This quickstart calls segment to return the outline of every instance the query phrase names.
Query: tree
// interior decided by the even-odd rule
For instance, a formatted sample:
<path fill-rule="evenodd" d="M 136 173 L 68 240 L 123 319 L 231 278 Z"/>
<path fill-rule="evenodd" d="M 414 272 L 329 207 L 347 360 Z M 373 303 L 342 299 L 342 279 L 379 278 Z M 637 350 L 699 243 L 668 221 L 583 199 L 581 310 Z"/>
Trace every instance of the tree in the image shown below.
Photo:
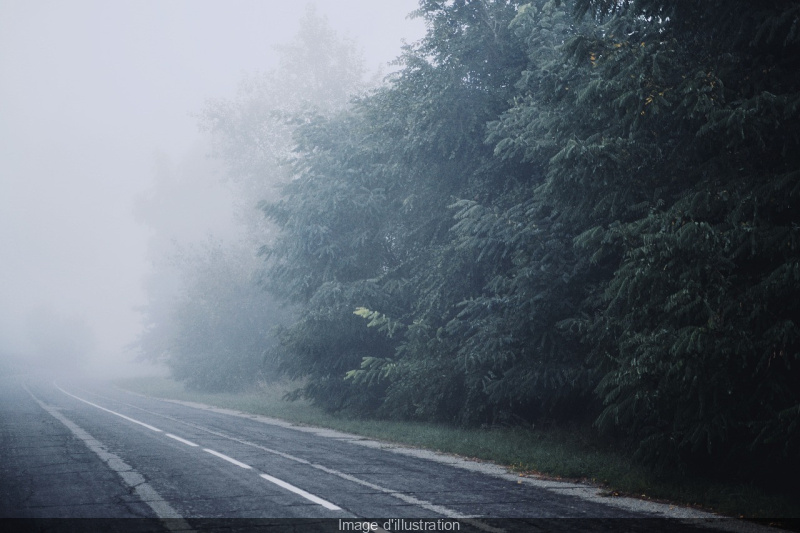
<path fill-rule="evenodd" d="M 363 63 L 354 44 L 338 37 L 311 7 L 301 22 L 299 33 L 290 44 L 279 47 L 281 60 L 277 69 L 245 79 L 235 100 L 212 100 L 200 114 L 201 126 L 210 133 L 213 150 L 223 167 L 230 187 L 223 189 L 213 176 L 207 184 L 204 168 L 193 168 L 193 175 L 175 177 L 163 168 L 155 192 L 139 204 L 140 217 L 155 227 L 157 270 L 150 282 L 153 288 L 146 311 L 148 323 L 138 345 L 150 357 L 162 358 L 171 369 L 173 376 L 193 388 L 205 390 L 234 390 L 274 375 L 273 329 L 287 321 L 292 312 L 278 305 L 276 299 L 263 291 L 262 265 L 253 259 L 259 246 L 272 244 L 276 238 L 275 227 L 265 222 L 255 207 L 261 201 L 278 199 L 278 187 L 291 181 L 287 163 L 291 158 L 291 135 L 298 125 L 319 114 L 332 113 L 346 105 L 349 97 L 365 86 Z M 220 208 L 219 202 L 199 202 L 204 209 L 193 209 L 195 218 L 176 212 L 203 190 L 214 190 L 214 200 L 231 193 L 232 206 L 223 206 L 223 213 L 232 215 L 242 227 L 226 228 L 219 220 L 209 228 L 205 222 Z M 191 219 L 190 227 L 200 227 L 225 239 L 199 245 L 196 234 L 180 231 L 183 224 Z"/>
<path fill-rule="evenodd" d="M 258 275 L 260 262 L 254 250 L 246 244 L 232 218 L 231 196 L 219 180 L 217 169 L 204 155 L 205 147 L 200 145 L 185 156 L 180 165 L 172 165 L 164 155 L 157 159 L 155 186 L 138 199 L 136 213 L 140 221 L 153 228 L 149 251 L 154 267 L 147 281 L 148 302 L 143 311 L 145 326 L 137 341 L 137 347 L 142 357 L 165 364 L 174 378 L 191 388 L 208 391 L 239 390 L 259 381 L 272 379 L 277 374 L 271 349 L 274 339 L 272 331 L 286 320 L 288 313 L 260 287 Z"/>
<path fill-rule="evenodd" d="M 604 375 L 597 391 L 605 406 L 597 425 L 633 438 L 641 458 L 656 464 L 692 463 L 755 471 L 770 464 L 797 465 L 798 366 L 797 227 L 791 214 L 797 210 L 798 127 L 798 39 L 793 25 L 800 9 L 792 2 L 747 3 L 634 1 L 612 2 L 576 1 L 576 10 L 598 21 L 567 40 L 564 50 L 569 61 L 554 65 L 544 77 L 523 78 L 527 94 L 496 124 L 497 152 L 548 162 L 544 185 L 536 192 L 575 236 L 576 261 L 588 261 L 586 296 L 565 325 L 578 332 Z M 519 21 L 533 36 L 538 29 L 535 16 Z"/>
<path fill-rule="evenodd" d="M 277 374 L 275 356 L 272 352 L 274 345 L 273 330 L 286 320 L 287 315 L 281 307 L 263 293 L 254 275 L 258 258 L 244 247 L 237 248 L 219 243 L 210 242 L 203 246 L 188 250 L 176 258 L 183 283 L 178 299 L 172 310 L 170 339 L 166 361 L 174 378 L 185 383 L 188 388 L 207 391 L 233 391 L 242 389 L 258 381 L 273 380 Z"/>
<path fill-rule="evenodd" d="M 444 4 L 425 1 L 417 13 L 428 21 L 429 33 L 421 42 L 406 49 L 399 62 L 402 67 L 387 86 L 358 101 L 352 109 L 330 118 L 321 118 L 299 129 L 294 181 L 285 188 L 283 200 L 265 207 L 267 215 L 282 229 L 281 237 L 270 250 L 274 264 L 269 276 L 315 320 L 301 321 L 287 345 L 299 371 L 312 377 L 305 393 L 331 409 L 356 404 L 365 411 L 395 416 L 482 422 L 496 415 L 481 386 L 486 369 L 478 366 L 468 369 L 459 364 L 461 335 L 445 328 L 459 313 L 458 303 L 481 292 L 487 272 L 495 268 L 490 258 L 476 264 L 479 253 L 453 240 L 454 210 L 447 207 L 462 196 L 489 202 L 520 178 L 518 165 L 496 159 L 484 142 L 487 122 L 504 109 L 525 58 L 507 27 L 516 10 L 514 2 Z M 399 326 L 390 337 L 370 332 L 352 311 L 361 307 Z M 321 341 L 327 332 L 336 332 L 336 342 Z M 329 348 L 321 352 L 313 349 L 318 343 Z"/>
<path fill-rule="evenodd" d="M 695 467 L 747 476 L 793 473 L 798 465 L 800 394 L 798 389 L 800 256 L 798 250 L 798 113 L 800 106 L 796 2 L 773 1 L 765 4 L 647 0 L 614 1 L 446 2 L 423 0 L 417 13 L 429 25 L 426 38 L 406 48 L 389 83 L 341 108 L 305 113 L 291 124 L 294 145 L 286 145 L 285 186 L 261 205 L 276 235 L 265 247 L 267 285 L 298 308 L 299 320 L 281 335 L 286 367 L 309 380 L 301 393 L 325 407 L 363 414 L 472 424 L 588 420 L 650 464 Z"/>
<path fill-rule="evenodd" d="M 259 202 L 278 199 L 280 187 L 291 179 L 287 163 L 292 157 L 292 136 L 296 126 L 319 114 L 325 115 L 345 108 L 352 97 L 365 91 L 371 82 L 365 79 L 366 72 L 363 58 L 355 43 L 339 36 L 329 25 L 325 17 L 318 14 L 313 6 L 309 6 L 300 23 L 299 31 L 291 42 L 275 47 L 279 53 L 278 68 L 253 74 L 242 80 L 237 96 L 233 100 L 211 99 L 199 115 L 201 128 L 211 134 L 213 155 L 225 165 L 227 179 L 234 184 L 237 195 L 237 215 L 249 230 L 250 235 L 256 245 L 262 245 L 273 239 L 275 228 L 268 225 L 256 207 Z"/>

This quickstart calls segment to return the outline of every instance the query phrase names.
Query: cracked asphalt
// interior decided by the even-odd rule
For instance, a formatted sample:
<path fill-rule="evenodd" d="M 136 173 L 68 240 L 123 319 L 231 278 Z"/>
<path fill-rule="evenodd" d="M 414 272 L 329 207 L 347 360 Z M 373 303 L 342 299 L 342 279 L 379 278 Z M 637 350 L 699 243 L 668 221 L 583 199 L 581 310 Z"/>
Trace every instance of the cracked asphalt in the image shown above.
<path fill-rule="evenodd" d="M 462 461 L 331 431 L 293 426 L 287 423 L 144 397 L 104 384 L 70 380 L 38 381 L 8 377 L 0 379 L 0 518 L 145 518 L 157 521 L 164 530 L 185 530 L 198 527 L 198 519 L 248 519 L 303 518 L 305 530 L 313 530 L 307 519 L 320 519 L 335 531 L 366 518 L 421 519 L 459 521 L 459 531 L 530 531 L 571 530 L 618 531 L 623 523 L 628 531 L 652 531 L 654 527 L 679 531 L 720 524 L 707 519 L 703 522 L 649 521 L 666 516 L 659 509 L 612 506 L 602 499 L 576 496 L 582 489 L 521 482 L 498 467 L 469 466 Z"/>

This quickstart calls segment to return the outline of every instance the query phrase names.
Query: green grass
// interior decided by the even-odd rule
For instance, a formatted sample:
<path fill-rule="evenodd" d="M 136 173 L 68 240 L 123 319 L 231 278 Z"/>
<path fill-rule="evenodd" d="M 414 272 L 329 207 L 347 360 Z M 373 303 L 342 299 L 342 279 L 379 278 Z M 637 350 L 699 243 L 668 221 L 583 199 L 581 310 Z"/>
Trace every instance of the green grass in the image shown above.
<path fill-rule="evenodd" d="M 225 393 L 214 394 L 186 391 L 180 383 L 164 378 L 137 378 L 117 381 L 120 387 L 151 396 L 197 402 L 285 420 L 295 423 L 329 428 L 377 439 L 429 449 L 509 466 L 523 474 L 535 474 L 557 479 L 588 480 L 605 486 L 609 495 L 616 493 L 695 506 L 727 515 L 757 519 L 800 518 L 800 494 L 770 494 L 759 488 L 747 485 L 721 483 L 700 478 L 660 476 L 632 462 L 629 457 L 600 447 L 585 430 L 506 428 L 470 429 L 427 423 L 355 419 L 329 414 L 303 400 L 288 402 L 281 398 L 294 387 L 287 383 L 263 385 L 253 390 L 239 394 Z"/>

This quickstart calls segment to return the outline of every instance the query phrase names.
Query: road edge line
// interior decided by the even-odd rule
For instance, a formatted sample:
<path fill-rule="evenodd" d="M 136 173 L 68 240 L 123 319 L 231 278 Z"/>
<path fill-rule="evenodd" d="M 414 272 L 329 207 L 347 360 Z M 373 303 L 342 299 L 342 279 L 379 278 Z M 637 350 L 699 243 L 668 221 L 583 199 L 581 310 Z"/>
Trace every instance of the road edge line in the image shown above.
<path fill-rule="evenodd" d="M 60 422 L 75 436 L 79 439 L 111 469 L 119 475 L 123 482 L 137 494 L 142 502 L 149 506 L 167 529 L 171 531 L 193 532 L 192 527 L 183 519 L 182 515 L 169 504 L 154 488 L 145 481 L 144 477 L 135 470 L 117 455 L 107 449 L 102 443 L 76 424 L 60 413 L 53 407 L 39 400 L 26 386 L 21 386 L 41 408 Z"/>

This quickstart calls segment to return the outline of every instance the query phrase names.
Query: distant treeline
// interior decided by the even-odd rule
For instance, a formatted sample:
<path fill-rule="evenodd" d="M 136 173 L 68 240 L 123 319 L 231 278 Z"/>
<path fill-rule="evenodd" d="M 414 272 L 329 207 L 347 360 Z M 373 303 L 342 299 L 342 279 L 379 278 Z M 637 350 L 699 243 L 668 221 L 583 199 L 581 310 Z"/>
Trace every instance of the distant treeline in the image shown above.
<path fill-rule="evenodd" d="M 280 230 L 264 249 L 267 287 L 297 307 L 299 318 L 280 333 L 281 359 L 287 372 L 308 379 L 301 394 L 328 409 L 362 415 L 475 425 L 588 423 L 650 465 L 709 469 L 751 479 L 799 472 L 800 447 L 800 2 L 784 0 L 702 0 L 448 1 L 422 0 L 417 14 L 427 22 L 427 36 L 406 48 L 388 83 L 334 112 L 305 117 L 294 126 L 294 152 L 288 159 L 292 176 L 278 197 L 261 204 L 265 215 Z"/>

